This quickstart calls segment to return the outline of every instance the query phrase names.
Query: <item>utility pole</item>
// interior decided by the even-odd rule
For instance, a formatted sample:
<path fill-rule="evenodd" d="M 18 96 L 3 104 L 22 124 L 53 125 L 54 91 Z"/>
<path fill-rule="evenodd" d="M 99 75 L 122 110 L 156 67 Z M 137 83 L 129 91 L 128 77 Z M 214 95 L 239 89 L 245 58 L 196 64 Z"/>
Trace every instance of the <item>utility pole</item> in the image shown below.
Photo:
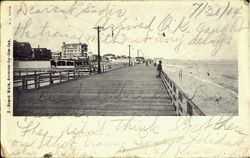
<path fill-rule="evenodd" d="M 130 62 L 131 64 L 130 57 L 131 59 L 130 50 L 131 45 L 128 45 L 129 49 L 129 66 L 131 65 Z"/>
<path fill-rule="evenodd" d="M 101 71 L 100 60 L 100 37 L 99 32 L 100 34 L 100 29 L 103 29 L 104 27 L 97 26 L 97 27 L 92 28 L 97 30 L 97 38 L 98 52 L 98 72 L 100 75 Z"/>

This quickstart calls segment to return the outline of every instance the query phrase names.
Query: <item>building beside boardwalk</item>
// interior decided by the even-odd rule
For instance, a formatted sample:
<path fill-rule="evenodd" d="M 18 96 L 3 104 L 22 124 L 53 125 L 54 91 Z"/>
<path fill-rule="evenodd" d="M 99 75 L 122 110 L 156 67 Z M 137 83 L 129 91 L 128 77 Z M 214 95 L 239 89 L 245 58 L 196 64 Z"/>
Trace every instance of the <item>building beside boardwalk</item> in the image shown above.
<path fill-rule="evenodd" d="M 62 53 L 57 51 L 58 52 L 52 52 L 52 59 L 61 59 Z"/>
<path fill-rule="evenodd" d="M 34 58 L 34 60 L 50 60 L 52 58 L 52 54 L 51 50 L 50 50 L 46 48 L 33 48 Z"/>
<path fill-rule="evenodd" d="M 116 60 L 116 56 L 113 54 L 106 54 L 102 56 L 105 58 L 107 58 L 107 60 Z"/>
<path fill-rule="evenodd" d="M 30 44 L 31 43 L 25 42 L 19 42 L 14 40 L 13 43 L 13 48 L 14 60 L 24 61 L 37 60 L 50 60 L 52 58 L 52 54 L 51 50 L 50 50 L 46 48 L 39 48 L 39 45 L 38 48 L 32 48 Z"/>
<path fill-rule="evenodd" d="M 63 44 L 61 48 L 61 50 L 62 54 L 61 59 L 79 59 L 79 57 L 87 57 L 87 53 L 88 49 L 87 46 L 88 48 L 87 44 L 83 43 L 70 43 L 66 44 L 64 41 Z"/>
<path fill-rule="evenodd" d="M 34 56 L 33 51 L 31 47 L 30 43 L 26 42 L 17 42 L 15 39 L 13 42 L 13 48 L 14 60 L 33 60 Z"/>
<path fill-rule="evenodd" d="M 145 58 L 143 57 L 137 57 L 135 58 L 137 63 L 144 63 L 145 62 Z"/>

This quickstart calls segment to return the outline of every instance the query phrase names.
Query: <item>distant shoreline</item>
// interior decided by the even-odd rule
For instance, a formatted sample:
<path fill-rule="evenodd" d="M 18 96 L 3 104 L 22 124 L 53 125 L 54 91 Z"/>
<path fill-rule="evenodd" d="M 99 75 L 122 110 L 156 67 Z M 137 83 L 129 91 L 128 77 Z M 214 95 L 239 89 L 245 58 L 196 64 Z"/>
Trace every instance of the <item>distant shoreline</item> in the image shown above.
<path fill-rule="evenodd" d="M 217 63 L 225 62 L 234 63 L 238 63 L 238 60 L 197 60 L 183 59 L 163 59 L 164 61 L 171 62 L 202 62 Z"/>

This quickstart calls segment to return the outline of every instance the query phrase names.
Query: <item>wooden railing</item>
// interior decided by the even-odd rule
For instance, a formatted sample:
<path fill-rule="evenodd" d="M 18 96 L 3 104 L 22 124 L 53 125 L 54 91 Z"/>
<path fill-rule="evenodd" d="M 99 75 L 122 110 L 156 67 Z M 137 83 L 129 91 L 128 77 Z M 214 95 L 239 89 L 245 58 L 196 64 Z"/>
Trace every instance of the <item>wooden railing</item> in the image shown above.
<path fill-rule="evenodd" d="M 191 115 L 189 116 L 198 115 L 205 116 L 205 115 L 191 99 L 183 92 L 181 88 L 177 86 L 174 81 L 169 78 L 167 74 L 163 72 L 161 75 L 161 78 L 171 98 L 172 103 L 176 111 L 177 115 L 181 116 L 182 115 Z"/>
<path fill-rule="evenodd" d="M 14 82 L 13 80 L 14 85 L 14 89 L 25 90 L 33 89 L 58 83 L 78 78 L 81 76 L 93 74 L 97 73 L 97 68 L 96 64 L 91 66 L 84 66 L 78 67 L 74 69 L 64 69 L 62 70 L 58 69 L 42 70 L 24 71 L 20 71 L 22 70 L 16 71 L 14 69 Z M 120 69 L 128 66 L 128 63 L 111 63 L 113 64 L 106 65 L 102 65 L 101 68 L 101 72 L 106 72 L 108 71 Z"/>

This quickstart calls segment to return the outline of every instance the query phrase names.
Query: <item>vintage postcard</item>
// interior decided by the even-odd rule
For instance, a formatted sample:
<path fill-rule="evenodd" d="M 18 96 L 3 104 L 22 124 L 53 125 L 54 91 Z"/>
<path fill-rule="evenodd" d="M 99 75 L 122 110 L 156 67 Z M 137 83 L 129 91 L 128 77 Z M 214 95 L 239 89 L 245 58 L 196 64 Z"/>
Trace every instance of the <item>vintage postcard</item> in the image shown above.
<path fill-rule="evenodd" d="M 165 1 L 1 1 L 1 156 L 10 158 L 29 157 L 41 158 L 66 157 L 143 157 L 249 157 L 249 91 L 250 87 L 249 80 L 250 73 L 249 62 L 248 2 L 243 0 L 231 1 L 227 0 L 203 1 L 186 0 L 178 1 Z"/>

